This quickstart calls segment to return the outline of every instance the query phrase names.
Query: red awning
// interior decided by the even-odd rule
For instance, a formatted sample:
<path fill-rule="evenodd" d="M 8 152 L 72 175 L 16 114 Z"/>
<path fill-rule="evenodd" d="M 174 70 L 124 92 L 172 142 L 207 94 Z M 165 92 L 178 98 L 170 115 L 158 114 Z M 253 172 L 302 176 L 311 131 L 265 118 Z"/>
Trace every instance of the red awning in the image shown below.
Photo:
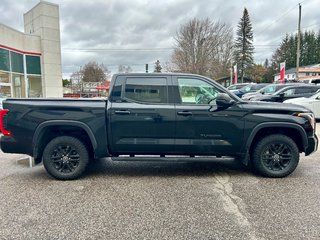
<path fill-rule="evenodd" d="M 107 86 L 96 86 L 96 89 L 99 90 L 107 90 L 111 87 Z"/>

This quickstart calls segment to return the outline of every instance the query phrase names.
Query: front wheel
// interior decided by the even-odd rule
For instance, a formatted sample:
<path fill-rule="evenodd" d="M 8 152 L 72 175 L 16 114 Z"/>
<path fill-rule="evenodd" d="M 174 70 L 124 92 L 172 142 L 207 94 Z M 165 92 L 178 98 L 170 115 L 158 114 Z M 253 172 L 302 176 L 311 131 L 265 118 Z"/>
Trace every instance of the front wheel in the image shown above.
<path fill-rule="evenodd" d="M 255 170 L 260 174 L 267 177 L 274 177 L 276 178 L 285 177 L 291 174 L 296 168 L 298 164 L 299 160 L 299 151 L 297 146 L 295 142 L 290 138 L 284 135 L 280 134 L 275 134 L 266 137 L 260 140 L 254 148 L 252 156 L 252 162 Z"/>
<path fill-rule="evenodd" d="M 89 160 L 89 156 L 88 151 L 85 145 L 78 139 L 73 137 L 67 136 L 60 136 L 62 137 L 57 137 L 50 141 L 45 148 L 43 154 L 43 163 L 45 168 L 50 175 L 57 179 L 62 180 L 72 180 L 77 178 L 81 176 L 85 170 L 88 164 Z"/>

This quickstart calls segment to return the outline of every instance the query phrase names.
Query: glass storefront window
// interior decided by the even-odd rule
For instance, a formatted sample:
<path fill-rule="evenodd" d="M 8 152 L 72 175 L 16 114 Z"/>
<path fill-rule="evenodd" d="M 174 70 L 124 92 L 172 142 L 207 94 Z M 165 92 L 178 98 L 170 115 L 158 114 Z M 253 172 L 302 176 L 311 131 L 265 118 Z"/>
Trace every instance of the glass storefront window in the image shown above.
<path fill-rule="evenodd" d="M 23 60 L 23 55 L 15 52 L 10 51 L 12 52 L 10 52 L 11 56 L 11 71 L 17 73 L 24 73 Z"/>
<path fill-rule="evenodd" d="M 28 76 L 29 89 L 28 90 L 28 96 L 31 98 L 35 98 L 42 97 L 42 91 L 41 76 Z"/>
<path fill-rule="evenodd" d="M 0 83 L 9 83 L 10 81 L 9 73 L 1 72 L 0 70 Z"/>
<path fill-rule="evenodd" d="M 15 74 L 12 75 L 13 89 L 13 93 L 14 97 L 19 98 L 26 97 L 25 92 L 25 88 L 24 79 L 23 75 Z"/>
<path fill-rule="evenodd" d="M 0 85 L 0 98 L 7 98 L 11 97 L 11 87 L 9 86 Z"/>
<path fill-rule="evenodd" d="M 11 70 L 10 69 L 9 56 L 9 51 L 4 49 L 0 49 L 0 70 L 7 71 Z"/>
<path fill-rule="evenodd" d="M 41 70 L 40 57 L 38 56 L 34 56 L 26 55 L 26 60 L 27 74 L 41 74 Z"/>

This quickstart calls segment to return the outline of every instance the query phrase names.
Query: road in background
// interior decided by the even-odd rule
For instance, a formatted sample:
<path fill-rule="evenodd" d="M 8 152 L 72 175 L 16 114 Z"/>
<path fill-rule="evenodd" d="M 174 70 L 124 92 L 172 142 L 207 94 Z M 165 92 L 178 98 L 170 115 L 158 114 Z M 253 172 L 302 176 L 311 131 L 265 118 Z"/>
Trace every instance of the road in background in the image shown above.
<path fill-rule="evenodd" d="M 302 156 L 299 166 L 293 174 L 286 178 L 280 179 L 265 178 L 257 176 L 232 160 L 219 160 L 208 163 L 137 163 L 113 162 L 108 159 L 102 159 L 91 165 L 87 175 L 77 181 L 57 181 L 48 176 L 42 165 L 31 168 L 15 163 L 21 156 L 0 153 L 1 160 L 0 177 L 0 239 L 134 239 L 291 239 L 320 239 L 320 233 L 320 156 L 319 151 L 307 157 Z M 318 136 L 320 126 L 318 122 Z"/>

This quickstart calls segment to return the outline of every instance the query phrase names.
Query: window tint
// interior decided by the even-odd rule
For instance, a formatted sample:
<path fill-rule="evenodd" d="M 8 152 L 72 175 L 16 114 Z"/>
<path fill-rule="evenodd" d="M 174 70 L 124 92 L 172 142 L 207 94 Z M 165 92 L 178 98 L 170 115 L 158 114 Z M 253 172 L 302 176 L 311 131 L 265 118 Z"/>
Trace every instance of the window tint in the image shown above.
<path fill-rule="evenodd" d="M 40 57 L 38 56 L 32 56 L 26 55 L 26 59 L 27 73 L 30 74 L 41 74 L 41 70 Z"/>
<path fill-rule="evenodd" d="M 121 100 L 121 95 L 122 85 L 123 87 L 125 80 L 124 82 L 125 78 L 124 77 L 120 77 L 118 76 L 115 80 L 115 82 L 112 88 L 112 90 L 110 96 L 110 101 L 115 102 L 120 102 Z"/>
<path fill-rule="evenodd" d="M 167 103 L 168 94 L 167 87 L 167 83 L 166 78 L 156 77 L 134 77 L 130 78 L 127 78 L 125 88 L 125 98 L 140 102 L 155 103 Z"/>
<path fill-rule="evenodd" d="M 4 49 L 0 49 L 0 70 L 8 71 L 10 70 L 9 55 L 9 51 Z"/>
<path fill-rule="evenodd" d="M 12 72 L 20 73 L 24 73 L 23 60 L 23 55 L 15 52 L 10 52 L 11 56 L 11 62 Z"/>
<path fill-rule="evenodd" d="M 304 88 L 299 88 L 296 90 L 296 94 L 297 94 L 312 93 L 317 91 L 319 89 L 315 88 L 310 88 L 306 87 Z"/>
<path fill-rule="evenodd" d="M 214 100 L 216 99 L 218 93 L 220 92 L 215 86 L 208 83 L 204 81 L 199 79 L 185 78 L 178 78 L 178 85 L 181 98 L 181 102 L 187 104 L 210 104 L 214 104 Z"/>

